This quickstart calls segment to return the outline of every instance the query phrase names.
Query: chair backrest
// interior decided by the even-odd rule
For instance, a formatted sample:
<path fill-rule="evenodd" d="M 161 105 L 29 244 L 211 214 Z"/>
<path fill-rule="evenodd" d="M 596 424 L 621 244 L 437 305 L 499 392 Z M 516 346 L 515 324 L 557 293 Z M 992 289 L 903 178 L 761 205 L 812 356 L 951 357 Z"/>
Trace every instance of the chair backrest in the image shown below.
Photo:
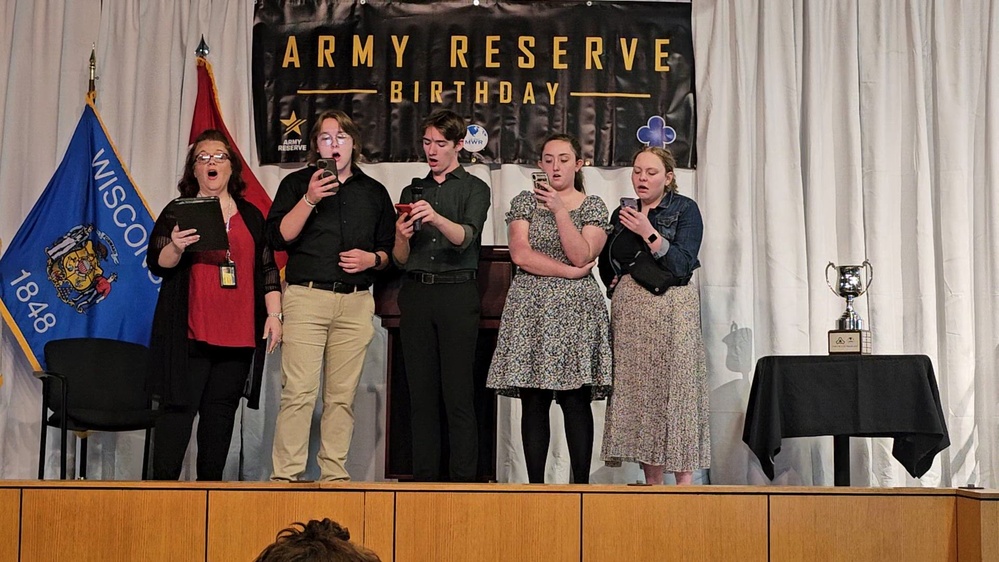
<path fill-rule="evenodd" d="M 70 391 L 68 395 L 68 406 L 71 410 L 80 408 L 92 410 L 119 411 L 148 409 L 149 399 L 145 386 L 148 375 L 148 348 L 140 344 L 100 338 L 72 338 L 49 341 L 44 348 L 47 370 L 65 377 Z M 48 404 L 55 411 L 61 410 L 59 386 L 54 380 L 48 387 Z"/>

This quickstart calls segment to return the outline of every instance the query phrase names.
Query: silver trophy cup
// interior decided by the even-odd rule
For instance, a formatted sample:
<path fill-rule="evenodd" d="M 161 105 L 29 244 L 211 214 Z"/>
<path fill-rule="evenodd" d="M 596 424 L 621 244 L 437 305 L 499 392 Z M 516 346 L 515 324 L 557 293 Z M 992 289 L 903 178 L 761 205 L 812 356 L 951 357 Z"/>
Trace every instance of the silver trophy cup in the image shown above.
<path fill-rule="evenodd" d="M 830 261 L 825 273 L 828 287 L 837 295 L 847 300 L 846 310 L 837 322 L 837 330 L 864 330 L 864 321 L 855 310 L 853 306 L 853 300 L 862 295 L 868 290 L 873 279 L 873 268 L 867 259 L 860 265 L 853 265 L 837 266 Z M 828 274 L 830 269 L 837 269 L 839 276 L 835 287 L 830 283 Z M 862 269 L 866 274 L 866 279 L 861 277 Z"/>

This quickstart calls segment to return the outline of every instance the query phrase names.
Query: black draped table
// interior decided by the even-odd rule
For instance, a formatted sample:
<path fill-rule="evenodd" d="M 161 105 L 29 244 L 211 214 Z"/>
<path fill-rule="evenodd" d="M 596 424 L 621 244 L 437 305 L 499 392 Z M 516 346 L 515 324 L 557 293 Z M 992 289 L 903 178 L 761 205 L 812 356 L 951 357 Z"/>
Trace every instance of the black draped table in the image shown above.
<path fill-rule="evenodd" d="M 774 458 L 780 450 L 782 438 L 834 435 L 834 476 L 836 485 L 849 485 L 849 437 L 894 437 L 892 454 L 913 477 L 919 478 L 929 469 L 936 454 L 950 445 L 931 360 L 923 355 L 833 355 L 829 356 L 763 356 L 757 363 L 746 415 L 743 439 L 758 458 L 767 477 L 774 479 Z"/>

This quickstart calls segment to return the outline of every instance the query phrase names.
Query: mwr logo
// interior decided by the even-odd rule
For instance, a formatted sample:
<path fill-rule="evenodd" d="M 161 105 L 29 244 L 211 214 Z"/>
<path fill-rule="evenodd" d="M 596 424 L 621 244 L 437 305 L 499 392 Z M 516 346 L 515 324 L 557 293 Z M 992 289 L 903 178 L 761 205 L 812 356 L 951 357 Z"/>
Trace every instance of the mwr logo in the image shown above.
<path fill-rule="evenodd" d="M 109 258 L 118 265 L 118 254 L 112 241 L 105 233 L 95 229 L 93 225 L 77 225 L 45 249 L 48 256 L 47 265 L 47 274 L 61 300 L 75 309 L 78 313 L 82 313 L 104 300 L 111 291 L 111 283 L 117 281 L 117 273 L 106 276 L 101 264 Z"/>
<path fill-rule="evenodd" d="M 489 138 L 488 133 L 483 127 L 473 124 L 467 126 L 467 132 L 464 139 L 463 148 L 471 153 L 476 153 L 482 150 L 486 147 Z"/>

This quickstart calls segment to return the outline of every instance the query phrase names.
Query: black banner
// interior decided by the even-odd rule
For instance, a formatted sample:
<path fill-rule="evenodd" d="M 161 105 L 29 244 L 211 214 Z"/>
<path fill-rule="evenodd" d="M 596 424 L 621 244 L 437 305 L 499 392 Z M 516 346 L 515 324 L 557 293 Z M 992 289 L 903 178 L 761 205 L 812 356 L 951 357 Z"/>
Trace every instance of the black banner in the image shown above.
<path fill-rule="evenodd" d="M 432 110 L 446 106 L 469 120 L 466 148 L 481 163 L 533 163 L 538 160 L 537 145 L 550 132 L 565 132 L 579 137 L 586 161 L 595 166 L 627 166 L 642 143 L 670 147 L 680 167 L 693 168 L 696 162 L 693 52 L 689 4 L 658 2 L 479 1 L 479 6 L 468 0 L 435 2 L 257 0 L 253 33 L 253 98 L 257 144 L 261 164 L 304 161 L 314 117 L 324 109 L 340 109 L 352 116 L 364 134 L 363 152 L 368 161 L 422 161 L 419 124 Z"/>

